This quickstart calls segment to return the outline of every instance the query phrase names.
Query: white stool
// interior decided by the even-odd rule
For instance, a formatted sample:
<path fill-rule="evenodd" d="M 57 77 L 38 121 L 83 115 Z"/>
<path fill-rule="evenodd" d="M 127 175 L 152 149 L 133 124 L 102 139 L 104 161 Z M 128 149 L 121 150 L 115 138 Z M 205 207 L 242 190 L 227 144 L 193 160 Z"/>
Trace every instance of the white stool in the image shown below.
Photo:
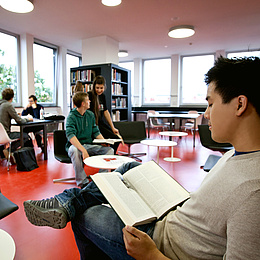
<path fill-rule="evenodd" d="M 150 146 L 156 146 L 157 148 L 157 164 L 159 164 L 159 147 L 171 147 L 171 156 L 170 158 L 174 159 L 173 156 L 173 146 L 176 146 L 177 144 L 176 142 L 164 140 L 142 140 L 141 143 L 142 144 Z M 176 159 L 178 159 L 177 157 Z M 164 159 L 165 161 L 165 158 Z"/>
<path fill-rule="evenodd" d="M 7 232 L 1 229 L 0 230 L 0 259 L 3 260 L 13 260 L 14 258 L 16 249 L 14 240 L 13 239 Z"/>

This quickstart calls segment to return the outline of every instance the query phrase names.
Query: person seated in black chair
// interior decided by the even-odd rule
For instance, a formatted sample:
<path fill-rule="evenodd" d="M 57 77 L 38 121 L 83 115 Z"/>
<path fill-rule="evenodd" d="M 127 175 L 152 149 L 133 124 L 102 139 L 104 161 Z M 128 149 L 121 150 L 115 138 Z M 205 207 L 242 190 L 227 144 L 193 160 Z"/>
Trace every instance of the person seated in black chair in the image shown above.
<path fill-rule="evenodd" d="M 82 187 L 88 183 L 89 181 L 86 174 L 84 170 L 84 166 L 83 161 L 87 157 L 95 155 L 114 154 L 114 150 L 110 147 L 101 145 L 96 145 L 92 143 L 95 138 L 99 139 L 103 139 L 103 137 L 99 130 L 98 126 L 96 125 L 94 113 L 92 111 L 88 110 L 90 105 L 88 94 L 84 92 L 77 92 L 73 97 L 73 102 L 76 107 L 69 113 L 66 123 L 66 134 L 68 141 L 66 147 L 68 154 L 71 159 L 75 172 L 76 182 L 79 187 Z M 105 170 L 99 170 L 100 172 Z"/>
<path fill-rule="evenodd" d="M 204 115 L 209 121 L 212 137 L 215 141 L 231 143 L 235 149 L 227 152 L 205 178 L 200 188 L 191 194 L 190 198 L 181 206 L 171 211 L 163 218 L 148 224 L 135 227 L 125 226 L 112 208 L 101 206 L 105 201 L 104 197 L 92 182 L 82 190 L 76 188 L 67 190 L 51 199 L 24 202 L 26 215 L 33 225 L 61 228 L 66 226 L 67 221 L 71 221 L 81 259 L 149 259 L 180 259 L 184 260 L 193 259 L 260 259 L 260 223 L 259 219 L 260 211 L 260 105 L 258 93 L 260 86 L 259 82 L 260 58 L 254 58 L 231 60 L 221 57 L 215 62 L 215 66 L 206 74 L 206 81 L 208 85 L 207 96 L 208 106 Z"/>
<path fill-rule="evenodd" d="M 12 103 L 14 97 L 14 93 L 13 89 L 9 88 L 5 88 L 2 92 L 2 100 L 0 100 L 0 121 L 3 125 L 8 135 L 11 139 L 15 139 L 20 138 L 20 132 L 11 132 L 11 119 L 14 119 L 18 124 L 22 124 L 33 120 L 32 118 L 26 119 L 20 117 L 13 106 Z M 33 147 L 32 141 L 28 135 L 27 133 L 23 133 L 24 145 L 25 146 L 29 147 Z M 16 140 L 18 141 L 13 142 L 11 148 L 11 152 L 13 152 L 17 150 L 20 146 L 20 140 Z M 9 153 L 7 149 L 3 149 L 3 153 L 7 159 Z M 12 163 L 16 162 L 13 156 L 11 156 L 12 162 Z"/>
<path fill-rule="evenodd" d="M 35 95 L 30 95 L 28 101 L 29 101 L 27 106 L 23 109 L 22 114 L 22 116 L 30 115 L 34 118 L 40 119 L 40 111 L 44 109 L 43 106 L 37 103 L 37 99 Z M 35 127 L 26 128 L 25 127 L 24 132 L 32 132 L 34 133 L 37 144 L 38 147 L 41 148 L 41 149 L 43 153 L 44 149 L 42 142 L 42 137 L 40 133 L 43 129 L 43 126 L 37 126 Z"/>

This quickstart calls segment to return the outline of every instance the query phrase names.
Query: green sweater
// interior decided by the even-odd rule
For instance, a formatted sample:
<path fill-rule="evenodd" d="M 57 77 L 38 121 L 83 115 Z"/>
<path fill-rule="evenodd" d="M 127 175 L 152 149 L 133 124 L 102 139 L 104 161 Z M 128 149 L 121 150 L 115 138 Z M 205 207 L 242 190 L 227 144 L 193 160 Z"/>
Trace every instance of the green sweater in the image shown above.
<path fill-rule="evenodd" d="M 91 144 L 96 137 L 101 134 L 95 122 L 95 118 L 93 112 L 92 112 L 88 110 L 82 115 L 78 112 L 76 108 L 72 109 L 74 110 L 71 110 L 67 118 L 66 125 L 66 136 L 68 140 L 67 144 L 66 145 L 67 152 L 71 144 L 69 141 L 72 137 L 76 136 L 76 137 L 82 145 L 83 144 Z"/>

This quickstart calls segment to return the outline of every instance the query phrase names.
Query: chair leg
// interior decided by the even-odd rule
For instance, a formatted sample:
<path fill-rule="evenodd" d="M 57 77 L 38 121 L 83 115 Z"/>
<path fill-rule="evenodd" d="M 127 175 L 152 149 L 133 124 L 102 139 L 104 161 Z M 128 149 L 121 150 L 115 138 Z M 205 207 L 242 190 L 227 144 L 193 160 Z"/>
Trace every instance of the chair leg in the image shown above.
<path fill-rule="evenodd" d="M 10 163 L 11 149 L 11 141 L 9 144 L 9 149 L 8 160 L 7 165 L 8 163 L 7 170 L 8 172 L 9 170 Z"/>

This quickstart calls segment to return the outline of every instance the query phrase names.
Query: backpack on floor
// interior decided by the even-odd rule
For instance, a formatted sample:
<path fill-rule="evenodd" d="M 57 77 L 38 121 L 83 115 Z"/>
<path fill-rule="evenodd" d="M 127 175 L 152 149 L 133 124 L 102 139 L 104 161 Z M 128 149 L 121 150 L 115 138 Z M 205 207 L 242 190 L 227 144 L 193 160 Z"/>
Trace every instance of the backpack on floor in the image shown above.
<path fill-rule="evenodd" d="M 30 147 L 22 147 L 13 153 L 16 161 L 17 169 L 19 171 L 30 171 L 35 169 L 39 167 L 36 160 L 34 148 Z"/>

